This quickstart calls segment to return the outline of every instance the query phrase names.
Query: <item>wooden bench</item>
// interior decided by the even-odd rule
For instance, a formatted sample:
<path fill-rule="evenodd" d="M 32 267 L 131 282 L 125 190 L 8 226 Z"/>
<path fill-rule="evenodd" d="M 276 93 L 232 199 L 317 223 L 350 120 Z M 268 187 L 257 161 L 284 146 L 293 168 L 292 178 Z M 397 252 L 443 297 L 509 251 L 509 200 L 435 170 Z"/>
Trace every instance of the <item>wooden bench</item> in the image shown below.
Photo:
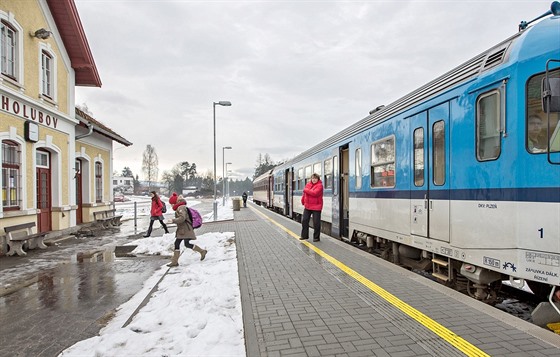
<path fill-rule="evenodd" d="M 111 226 L 119 226 L 123 223 L 120 221 L 123 215 L 116 215 L 116 209 L 109 209 L 111 210 L 98 211 L 93 213 L 95 222 L 101 225 L 105 228 L 109 228 Z"/>
<path fill-rule="evenodd" d="M 28 255 L 23 249 L 23 244 L 28 243 L 28 249 L 32 249 L 36 248 L 45 249 L 47 248 L 43 241 L 45 237 L 49 232 L 35 233 L 32 232 L 32 228 L 36 226 L 35 222 L 26 223 L 12 226 L 7 226 L 3 229 L 7 234 L 6 238 L 9 249 L 6 255 L 13 255 L 17 253 L 18 255 L 23 256 Z"/>

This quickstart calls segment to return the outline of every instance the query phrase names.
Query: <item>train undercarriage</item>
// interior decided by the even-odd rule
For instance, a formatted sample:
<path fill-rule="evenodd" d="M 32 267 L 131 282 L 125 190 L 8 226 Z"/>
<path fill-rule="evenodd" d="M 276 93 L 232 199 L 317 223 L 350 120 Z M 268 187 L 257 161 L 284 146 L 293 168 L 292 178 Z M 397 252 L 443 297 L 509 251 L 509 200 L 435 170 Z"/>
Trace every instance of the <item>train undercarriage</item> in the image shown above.
<path fill-rule="evenodd" d="M 560 292 L 559 287 L 554 287 L 550 285 L 534 281 L 517 280 L 510 276 L 431 252 L 406 245 L 362 232 L 355 231 L 348 242 L 357 246 L 394 264 L 420 273 L 425 276 L 487 304 L 493 305 L 499 302 L 499 295 L 503 281 L 509 281 L 511 286 L 519 289 L 526 283 L 537 298 L 544 304 L 550 304 L 552 311 L 556 310 L 559 315 L 552 314 L 549 321 L 557 322 L 560 312 L 551 306 L 557 305 Z"/>

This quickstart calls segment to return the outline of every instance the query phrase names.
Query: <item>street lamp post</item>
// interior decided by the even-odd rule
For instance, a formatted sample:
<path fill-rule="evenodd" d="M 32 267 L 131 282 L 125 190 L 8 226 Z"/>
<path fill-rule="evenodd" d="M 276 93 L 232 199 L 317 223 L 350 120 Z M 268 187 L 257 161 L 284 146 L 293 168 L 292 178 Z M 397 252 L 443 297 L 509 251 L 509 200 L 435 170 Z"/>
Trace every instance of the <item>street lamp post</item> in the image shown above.
<path fill-rule="evenodd" d="M 223 206 L 225 206 L 225 199 L 226 201 L 225 194 L 225 163 L 224 165 L 225 159 L 225 149 L 232 149 L 232 147 L 230 146 L 225 146 L 227 147 L 223 147 L 223 174 L 222 178 L 223 184 L 222 192 L 223 196 Z"/>
<path fill-rule="evenodd" d="M 213 209 L 213 213 L 214 221 L 218 220 L 217 219 L 217 188 L 216 165 L 216 111 L 215 109 L 216 105 L 225 106 L 232 106 L 231 102 L 227 101 L 220 101 L 218 102 L 213 102 L 213 125 L 214 147 L 214 194 Z"/>

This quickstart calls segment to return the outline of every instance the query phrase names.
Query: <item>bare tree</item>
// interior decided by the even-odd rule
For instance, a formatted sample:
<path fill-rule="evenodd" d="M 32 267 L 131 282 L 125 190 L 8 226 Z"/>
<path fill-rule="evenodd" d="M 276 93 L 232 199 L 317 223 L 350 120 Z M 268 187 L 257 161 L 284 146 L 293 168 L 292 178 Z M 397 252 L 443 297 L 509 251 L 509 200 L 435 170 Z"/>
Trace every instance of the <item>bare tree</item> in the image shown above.
<path fill-rule="evenodd" d="M 149 191 L 151 191 L 151 184 L 153 181 L 157 181 L 158 177 L 158 157 L 154 147 L 148 144 L 143 154 L 142 169 L 144 173 L 146 180 L 148 181 Z"/>

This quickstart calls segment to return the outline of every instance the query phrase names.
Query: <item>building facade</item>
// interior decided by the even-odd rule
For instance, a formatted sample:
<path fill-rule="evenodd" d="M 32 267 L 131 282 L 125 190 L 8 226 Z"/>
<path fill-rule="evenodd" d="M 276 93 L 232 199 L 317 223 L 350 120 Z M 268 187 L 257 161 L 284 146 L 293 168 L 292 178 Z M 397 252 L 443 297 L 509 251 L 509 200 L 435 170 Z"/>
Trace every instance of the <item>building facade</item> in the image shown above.
<path fill-rule="evenodd" d="M 73 0 L 3 0 L 0 4 L 0 67 L 0 132 L 2 172 L 0 183 L 2 190 L 2 204 L 0 208 L 0 237 L 4 234 L 3 227 L 35 221 L 38 232 L 62 231 L 93 220 L 93 211 L 106 209 L 111 203 L 112 143 L 117 141 L 124 145 L 132 144 L 75 106 L 75 86 L 101 87 L 101 81 Z M 6 249 L 6 244 L 1 244 L 0 249 Z"/>

